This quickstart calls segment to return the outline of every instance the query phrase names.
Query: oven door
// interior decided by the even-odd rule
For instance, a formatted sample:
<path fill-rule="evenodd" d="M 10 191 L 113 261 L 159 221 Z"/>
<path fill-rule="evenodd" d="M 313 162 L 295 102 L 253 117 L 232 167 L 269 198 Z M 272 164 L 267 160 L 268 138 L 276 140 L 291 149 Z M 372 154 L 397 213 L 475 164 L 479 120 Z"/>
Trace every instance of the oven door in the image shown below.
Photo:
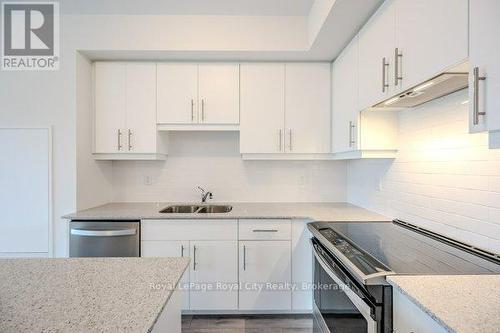
<path fill-rule="evenodd" d="M 378 333 L 380 328 L 378 322 L 372 317 L 376 312 L 375 306 L 367 301 L 362 292 L 338 265 L 327 251 L 314 239 L 311 240 L 314 256 L 314 300 L 313 304 L 315 321 L 314 326 L 314 333 Z"/>

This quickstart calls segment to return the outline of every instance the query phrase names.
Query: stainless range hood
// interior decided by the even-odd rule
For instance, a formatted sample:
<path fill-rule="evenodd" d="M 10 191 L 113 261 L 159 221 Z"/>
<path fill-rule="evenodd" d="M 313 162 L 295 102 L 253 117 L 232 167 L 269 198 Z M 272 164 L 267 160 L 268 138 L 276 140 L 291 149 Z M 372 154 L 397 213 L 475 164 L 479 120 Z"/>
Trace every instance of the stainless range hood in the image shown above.
<path fill-rule="evenodd" d="M 411 108 L 435 99 L 449 94 L 468 87 L 468 72 L 445 72 L 431 79 L 404 91 L 373 106 L 375 108 Z"/>

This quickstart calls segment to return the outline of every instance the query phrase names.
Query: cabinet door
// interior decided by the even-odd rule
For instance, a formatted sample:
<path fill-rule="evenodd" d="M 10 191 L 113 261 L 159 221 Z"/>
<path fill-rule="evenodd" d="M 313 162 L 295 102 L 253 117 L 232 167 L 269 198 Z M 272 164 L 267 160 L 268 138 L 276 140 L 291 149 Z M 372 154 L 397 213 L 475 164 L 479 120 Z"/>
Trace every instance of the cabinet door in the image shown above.
<path fill-rule="evenodd" d="M 309 63 L 307 64 L 295 63 L 286 64 L 285 77 L 285 109 L 286 151 L 290 153 L 330 153 L 331 134 L 330 85 L 330 63 Z"/>
<path fill-rule="evenodd" d="M 489 131 L 500 130 L 500 45 L 497 34 L 500 30 L 500 22 L 499 18 L 500 8 L 500 1 L 494 0 L 474 0 L 470 2 L 470 47 L 469 45 L 470 58 L 469 58 L 471 70 L 469 91 L 470 95 L 470 128 L 471 132 L 475 132 L 488 129 Z M 478 99 L 477 112 L 486 114 L 477 117 L 477 124 L 475 124 L 474 107 L 474 87 L 473 76 L 475 67 L 478 67 L 478 76 L 486 78 L 478 81 L 476 93 Z"/>
<path fill-rule="evenodd" d="M 289 241 L 240 241 L 239 245 L 240 261 L 239 277 L 242 288 L 240 293 L 239 310 L 291 310 L 291 291 L 289 287 L 291 283 L 291 245 Z"/>
<path fill-rule="evenodd" d="M 225 64 L 199 64 L 199 122 L 207 124 L 239 124 L 239 64 L 223 63 Z"/>
<path fill-rule="evenodd" d="M 126 118 L 125 114 L 126 106 L 126 64 L 114 62 L 96 62 L 94 68 L 95 110 L 95 153 L 110 153 L 123 152 L 127 150 L 125 139 Z"/>
<path fill-rule="evenodd" d="M 357 149 L 357 137 L 358 101 L 358 40 L 356 36 L 351 43 L 336 60 L 333 66 L 332 76 L 332 144 L 334 153 L 350 151 Z"/>
<path fill-rule="evenodd" d="M 393 59 L 395 46 L 395 17 L 394 2 L 390 0 L 384 3 L 365 26 L 359 34 L 359 105 L 361 110 L 371 106 L 389 97 L 394 91 L 393 81 L 390 74 L 394 69 Z"/>
<path fill-rule="evenodd" d="M 313 286 L 313 255 L 310 241 L 311 235 L 307 227 L 309 220 L 294 220 L 292 223 L 292 230 L 291 251 L 292 283 L 299 288 L 292 292 L 292 309 L 295 311 L 312 311 L 312 301 L 313 297 L 312 292 L 312 288 L 304 288 L 303 286 Z"/>
<path fill-rule="evenodd" d="M 190 257 L 190 252 L 189 241 L 141 241 L 141 257 Z M 182 310 L 189 310 L 189 267 L 185 272 L 179 284 L 180 289 L 182 295 L 183 301 Z"/>
<path fill-rule="evenodd" d="M 397 46 L 401 55 L 398 72 L 402 78 L 402 88 L 406 89 L 418 84 L 442 72 L 449 67 L 456 65 L 466 60 L 468 56 L 468 0 L 396 0 L 396 22 Z M 394 70 L 392 71 L 390 80 L 396 83 Z M 394 52 L 392 63 L 396 61 Z M 400 80 L 396 81 L 401 84 Z"/>
<path fill-rule="evenodd" d="M 157 136 L 156 129 L 156 64 L 152 63 L 128 63 L 126 66 L 126 99 L 127 141 L 128 144 L 125 150 L 135 153 L 156 153 L 156 140 Z"/>
<path fill-rule="evenodd" d="M 238 282 L 238 258 L 237 254 L 238 248 L 237 241 L 190 241 L 191 264 L 190 269 L 190 306 L 191 310 L 236 310 L 238 307 L 238 291 L 236 287 Z M 228 287 L 233 287 L 232 291 Z"/>
<path fill-rule="evenodd" d="M 255 63 L 253 64 L 241 64 L 241 111 L 240 134 L 240 153 L 279 153 L 284 151 L 284 92 L 285 64 L 269 64 Z"/>
<path fill-rule="evenodd" d="M 443 327 L 436 321 L 415 304 L 405 295 L 400 292 L 397 288 L 393 288 L 393 332 L 421 332 L 444 333 L 449 331 Z"/>
<path fill-rule="evenodd" d="M 198 85 L 198 65 L 190 63 L 157 63 L 157 122 L 161 124 L 191 124 L 198 122 L 197 109 Z"/>

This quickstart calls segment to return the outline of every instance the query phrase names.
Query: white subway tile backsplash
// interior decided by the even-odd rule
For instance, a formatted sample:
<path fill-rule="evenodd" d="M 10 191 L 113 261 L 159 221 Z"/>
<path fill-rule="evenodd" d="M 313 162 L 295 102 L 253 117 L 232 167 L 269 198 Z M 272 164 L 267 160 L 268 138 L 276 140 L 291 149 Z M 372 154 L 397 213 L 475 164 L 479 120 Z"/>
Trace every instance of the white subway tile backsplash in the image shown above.
<path fill-rule="evenodd" d="M 349 162 L 347 190 L 348 201 L 389 216 L 407 221 L 474 245 L 500 253 L 500 150 L 490 150 L 487 145 L 488 138 L 486 133 L 468 134 L 468 106 L 460 103 L 468 98 L 465 90 L 412 109 L 401 111 L 399 117 L 399 150 L 395 160 L 355 160 Z"/>
<path fill-rule="evenodd" d="M 121 161 L 113 162 L 113 183 L 114 201 L 200 201 L 199 191 L 195 188 L 199 185 L 214 193 L 214 201 L 253 202 L 321 202 L 346 201 L 346 184 L 347 162 L 343 161 L 243 161 L 239 152 L 238 132 L 178 132 L 170 134 L 169 147 L 169 154 L 166 161 L 155 162 L 147 161 Z M 152 184 L 148 185 L 143 182 L 146 175 L 152 177 Z"/>

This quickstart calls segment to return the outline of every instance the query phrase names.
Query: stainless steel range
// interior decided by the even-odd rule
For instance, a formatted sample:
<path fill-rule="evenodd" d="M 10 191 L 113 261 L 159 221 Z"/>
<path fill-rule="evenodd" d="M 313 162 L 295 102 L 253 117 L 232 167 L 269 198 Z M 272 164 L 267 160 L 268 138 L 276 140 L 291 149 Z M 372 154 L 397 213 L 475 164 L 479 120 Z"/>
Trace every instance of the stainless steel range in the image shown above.
<path fill-rule="evenodd" d="M 314 297 L 315 332 L 327 333 L 331 332 L 340 333 L 387 333 L 392 332 L 392 287 L 384 280 L 387 275 L 402 274 L 415 275 L 464 274 L 490 274 L 500 273 L 500 256 L 465 244 L 401 221 L 396 220 L 391 222 L 370 222 L 348 223 L 322 222 L 309 223 L 308 227 L 313 235 L 311 241 L 315 258 L 314 263 L 314 280 L 315 284 Z"/>

